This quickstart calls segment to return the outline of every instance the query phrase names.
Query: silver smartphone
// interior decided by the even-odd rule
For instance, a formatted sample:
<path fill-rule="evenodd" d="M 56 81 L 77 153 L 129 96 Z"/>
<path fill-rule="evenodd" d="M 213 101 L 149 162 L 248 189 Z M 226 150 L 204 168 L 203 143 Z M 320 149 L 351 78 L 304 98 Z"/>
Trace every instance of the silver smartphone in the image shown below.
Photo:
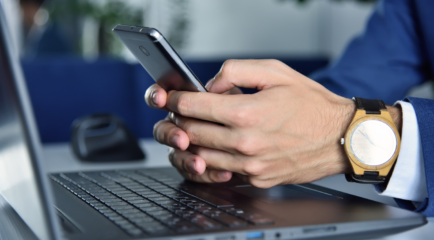
<path fill-rule="evenodd" d="M 153 28 L 122 25 L 118 25 L 113 28 L 113 32 L 118 36 L 125 45 L 139 61 L 149 74 L 160 86 L 167 91 L 174 90 L 182 91 L 207 92 L 206 88 L 202 84 L 187 65 L 170 45 L 160 32 Z"/>

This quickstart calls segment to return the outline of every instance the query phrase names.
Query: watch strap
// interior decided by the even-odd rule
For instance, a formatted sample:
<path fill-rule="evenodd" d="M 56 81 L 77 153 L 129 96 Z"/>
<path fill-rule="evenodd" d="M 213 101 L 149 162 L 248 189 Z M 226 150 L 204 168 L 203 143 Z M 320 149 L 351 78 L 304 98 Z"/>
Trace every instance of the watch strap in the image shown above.
<path fill-rule="evenodd" d="M 384 176 L 379 176 L 379 172 L 373 171 L 365 171 L 363 175 L 357 175 L 354 173 L 349 174 L 345 174 L 346 180 L 349 182 L 353 182 L 369 184 L 375 184 L 384 183 L 388 178 Z M 356 97 L 352 98 L 355 101 L 357 109 L 366 111 L 366 114 L 381 114 L 381 110 L 387 109 L 383 101 L 376 99 L 367 99 Z"/>
<path fill-rule="evenodd" d="M 387 109 L 383 101 L 382 100 L 374 99 L 367 99 L 356 97 L 354 97 L 353 100 L 355 101 L 357 109 L 364 110 L 366 111 L 366 114 L 381 114 L 381 110 Z"/>
<path fill-rule="evenodd" d="M 365 170 L 364 175 L 357 175 L 353 173 L 349 174 L 345 174 L 346 180 L 349 182 L 353 182 L 369 184 L 375 184 L 384 183 L 387 179 L 387 177 L 383 176 L 379 176 L 379 173 L 374 171 L 366 171 Z"/>

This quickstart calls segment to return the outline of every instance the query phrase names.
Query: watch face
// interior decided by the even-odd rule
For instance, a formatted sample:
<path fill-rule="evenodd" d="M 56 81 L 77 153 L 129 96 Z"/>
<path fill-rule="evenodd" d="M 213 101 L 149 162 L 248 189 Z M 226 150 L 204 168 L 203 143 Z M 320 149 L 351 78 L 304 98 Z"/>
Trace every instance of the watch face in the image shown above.
<path fill-rule="evenodd" d="M 350 146 L 354 155 L 361 163 L 372 166 L 382 165 L 392 158 L 397 148 L 397 138 L 395 133 L 389 125 L 379 120 L 368 120 L 363 122 L 362 122 L 354 128 L 350 138 Z"/>

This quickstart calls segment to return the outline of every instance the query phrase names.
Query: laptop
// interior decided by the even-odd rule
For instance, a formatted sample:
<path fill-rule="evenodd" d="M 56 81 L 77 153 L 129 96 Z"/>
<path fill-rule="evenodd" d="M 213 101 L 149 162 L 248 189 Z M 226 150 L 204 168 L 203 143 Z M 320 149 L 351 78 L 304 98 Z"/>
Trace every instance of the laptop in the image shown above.
<path fill-rule="evenodd" d="M 185 181 L 174 168 L 157 168 L 103 171 L 59 173 L 48 173 L 42 163 L 41 146 L 25 82 L 17 54 L 13 49 L 5 18 L 0 5 L 0 193 L 38 239 L 151 239 L 232 240 L 305 239 L 321 238 L 340 239 L 362 239 L 396 233 L 424 225 L 427 219 L 420 214 L 389 206 L 310 184 L 276 186 L 269 189 L 258 189 L 236 180 L 220 184 L 202 184 Z"/>

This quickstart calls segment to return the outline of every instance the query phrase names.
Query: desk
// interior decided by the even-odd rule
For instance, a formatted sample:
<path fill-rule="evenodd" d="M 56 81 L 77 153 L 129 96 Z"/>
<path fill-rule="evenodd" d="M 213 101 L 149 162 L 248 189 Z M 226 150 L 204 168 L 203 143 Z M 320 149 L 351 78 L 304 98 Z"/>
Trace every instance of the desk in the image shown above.
<path fill-rule="evenodd" d="M 167 147 L 160 144 L 150 139 L 140 140 L 140 144 L 148 156 L 146 161 L 140 161 L 117 163 L 86 163 L 79 161 L 74 157 L 68 144 L 52 144 L 44 146 L 44 164 L 49 172 L 87 171 L 98 170 L 123 169 L 145 167 L 161 167 L 170 166 L 167 156 Z M 390 205 L 396 205 L 392 199 L 380 196 L 374 192 L 373 187 L 369 185 L 364 185 L 346 182 L 342 175 L 338 175 L 320 180 L 313 183 L 340 191 L 370 199 Z M 399 234 L 387 237 L 382 239 L 389 240 L 427 239 L 431 239 L 434 234 L 434 218 L 429 218 L 429 223 L 422 227 Z M 5 220 L 4 217 L 6 214 L 12 218 L 16 219 L 16 215 L 0 195 L 0 240 L 7 239 L 11 239 L 6 237 L 8 233 L 17 234 L 17 230 L 12 229 L 9 225 L 8 229 L 2 227 Z M 19 230 L 23 235 L 20 239 L 31 239 L 28 232 Z M 22 224 L 18 220 L 17 227 L 19 229 L 23 228 Z"/>

